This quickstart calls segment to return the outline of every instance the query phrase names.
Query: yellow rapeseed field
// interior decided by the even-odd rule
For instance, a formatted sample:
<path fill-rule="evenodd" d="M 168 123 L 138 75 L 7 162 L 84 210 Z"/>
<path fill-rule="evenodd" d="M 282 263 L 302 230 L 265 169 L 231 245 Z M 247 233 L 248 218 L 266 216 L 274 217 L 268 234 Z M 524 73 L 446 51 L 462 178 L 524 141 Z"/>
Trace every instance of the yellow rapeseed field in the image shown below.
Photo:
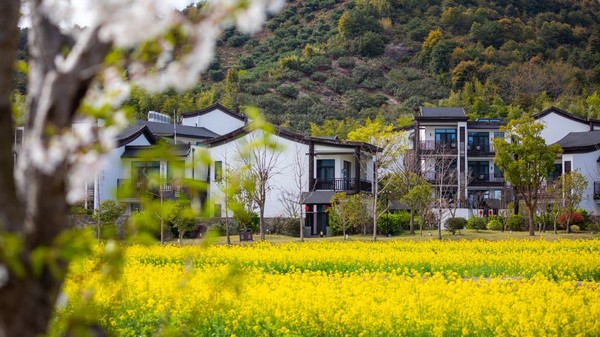
<path fill-rule="evenodd" d="M 121 276 L 116 279 L 106 276 L 99 267 L 100 247 L 95 257 L 73 265 L 64 288 L 66 302 L 53 322 L 53 333 L 59 334 L 67 319 L 77 316 L 82 307 L 91 307 L 103 327 L 118 336 L 158 336 L 167 335 L 200 336 L 532 336 L 600 336 L 600 240 L 547 242 L 549 241 L 497 241 L 417 242 L 395 241 L 371 243 L 362 242 L 294 243 L 275 245 L 261 243 L 245 246 L 213 246 L 208 248 L 196 246 L 133 246 L 127 248 Z"/>

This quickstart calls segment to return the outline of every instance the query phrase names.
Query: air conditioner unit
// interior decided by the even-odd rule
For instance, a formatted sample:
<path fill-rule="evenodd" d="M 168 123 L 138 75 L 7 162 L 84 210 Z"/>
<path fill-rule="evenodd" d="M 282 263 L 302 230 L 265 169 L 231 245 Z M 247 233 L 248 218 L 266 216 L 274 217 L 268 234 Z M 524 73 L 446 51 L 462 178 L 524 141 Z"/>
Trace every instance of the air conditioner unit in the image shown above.
<path fill-rule="evenodd" d="M 456 143 L 451 143 L 451 147 L 453 148 L 456 148 Z"/>
<path fill-rule="evenodd" d="M 480 180 L 484 180 L 485 179 L 485 175 L 481 174 L 483 175 L 479 175 L 478 178 Z"/>
<path fill-rule="evenodd" d="M 481 150 L 481 146 L 477 145 L 476 148 L 476 150 L 479 150 L 477 151 Z"/>

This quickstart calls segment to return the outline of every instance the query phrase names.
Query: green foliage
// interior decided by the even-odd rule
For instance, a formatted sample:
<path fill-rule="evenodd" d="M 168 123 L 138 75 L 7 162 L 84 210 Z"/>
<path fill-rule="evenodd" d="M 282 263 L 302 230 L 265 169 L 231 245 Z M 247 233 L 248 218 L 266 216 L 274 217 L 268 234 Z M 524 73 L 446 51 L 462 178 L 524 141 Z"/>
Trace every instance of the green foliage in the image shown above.
<path fill-rule="evenodd" d="M 338 60 L 338 66 L 342 68 L 349 69 L 354 67 L 356 63 L 354 58 L 352 57 L 340 57 Z"/>
<path fill-rule="evenodd" d="M 465 218 L 459 217 L 451 217 L 446 220 L 445 225 L 446 230 L 450 231 L 453 235 L 459 230 L 464 229 L 466 224 L 467 224 L 467 220 Z"/>
<path fill-rule="evenodd" d="M 385 235 L 396 235 L 400 234 L 404 230 L 408 230 L 410 221 L 410 214 L 406 212 L 402 212 L 398 213 L 386 213 L 379 216 L 377 225 L 378 229 L 378 233 Z"/>
<path fill-rule="evenodd" d="M 276 90 L 279 94 L 285 97 L 290 98 L 296 98 L 298 94 L 298 89 L 293 85 L 280 85 Z"/>
<path fill-rule="evenodd" d="M 380 34 L 384 31 L 380 23 L 374 15 L 372 15 L 365 10 L 358 8 L 354 8 L 354 9 L 344 12 L 338 22 L 338 30 L 340 35 L 345 38 L 350 39 L 360 36 L 366 33 Z"/>
<path fill-rule="evenodd" d="M 375 57 L 383 54 L 385 47 L 385 40 L 383 36 L 374 32 L 369 31 L 352 41 L 351 47 L 352 53 L 360 55 L 364 57 Z"/>
<path fill-rule="evenodd" d="M 502 222 L 496 219 L 493 219 L 487 223 L 486 228 L 489 230 L 502 231 L 504 228 L 504 226 Z"/>
<path fill-rule="evenodd" d="M 124 212 L 124 208 L 118 203 L 113 200 L 104 200 L 100 205 L 93 215 L 93 219 L 96 221 L 97 231 L 97 237 L 99 241 L 101 236 L 101 231 L 109 229 L 112 229 L 107 237 L 114 236 L 116 230 L 114 226 L 116 221 Z"/>
<path fill-rule="evenodd" d="M 344 192 L 336 193 L 330 202 L 332 206 L 328 209 L 330 224 L 330 229 L 335 233 L 345 234 L 359 229 L 372 221 L 369 214 L 366 197 L 361 194 L 348 195 Z"/>
<path fill-rule="evenodd" d="M 467 221 L 466 226 L 469 229 L 482 230 L 486 229 L 486 222 L 484 218 L 479 217 L 475 216 L 471 216 Z"/>
<path fill-rule="evenodd" d="M 521 231 L 524 229 L 525 223 L 525 219 L 522 215 L 518 214 L 512 214 L 508 217 L 506 225 L 507 225 L 508 230 L 509 229 L 513 231 Z"/>
<path fill-rule="evenodd" d="M 548 173 L 553 171 L 555 158 L 563 151 L 558 144 L 546 145 L 545 140 L 540 136 L 544 126 L 536 122 L 530 117 L 525 116 L 520 119 L 511 121 L 506 126 L 499 129 L 510 135 L 511 142 L 507 142 L 507 138 L 494 138 L 494 144 L 496 151 L 494 162 L 504 173 L 504 178 L 512 185 L 514 190 L 524 201 L 529 211 L 529 219 L 530 235 L 534 234 L 533 214 L 537 205 L 538 192 L 543 181 L 548 178 Z"/>
<path fill-rule="evenodd" d="M 178 231 L 179 239 L 180 241 L 186 232 L 190 231 L 196 228 L 197 225 L 196 220 L 196 212 L 191 208 L 191 204 L 189 200 L 184 199 L 180 199 L 175 201 L 170 207 L 170 211 L 167 215 L 166 220 Z"/>

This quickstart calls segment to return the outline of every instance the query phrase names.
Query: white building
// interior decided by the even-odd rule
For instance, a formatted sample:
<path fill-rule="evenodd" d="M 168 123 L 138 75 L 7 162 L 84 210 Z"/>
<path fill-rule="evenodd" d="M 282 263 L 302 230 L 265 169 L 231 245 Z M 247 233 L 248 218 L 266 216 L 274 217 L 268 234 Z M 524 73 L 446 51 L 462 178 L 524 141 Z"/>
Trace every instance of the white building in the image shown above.
<path fill-rule="evenodd" d="M 432 183 L 436 193 L 442 192 L 444 198 L 456 204 L 457 210 L 456 215 L 468 218 L 473 215 L 494 214 L 513 200 L 512 190 L 504 181 L 502 172 L 493 163 L 494 155 L 493 138 L 505 136 L 499 129 L 505 123 L 498 119 L 479 119 L 475 121 L 469 121 L 462 108 L 421 108 L 413 126 L 409 131 L 409 136 L 413 141 L 413 147 L 419 159 L 423 176 Z M 553 107 L 533 115 L 534 119 L 545 126 L 541 134 L 547 144 L 557 143 L 563 147 L 563 155 L 556 159 L 555 171 L 548 179 L 553 180 L 566 172 L 577 171 L 586 176 L 589 183 L 582 202 L 580 206 L 592 214 L 600 215 L 600 164 L 600 121 L 575 116 L 557 108 Z M 444 167 L 442 158 L 448 162 L 450 174 L 441 171 Z"/>
<path fill-rule="evenodd" d="M 117 199 L 126 206 L 126 212 L 134 212 L 141 207 L 139 194 L 131 193 L 146 188 L 148 177 L 154 174 L 164 179 L 161 188 L 151 192 L 157 195 L 161 193 L 166 198 L 174 198 L 184 192 L 195 207 L 202 208 L 212 206 L 217 217 L 225 216 L 226 211 L 219 182 L 224 171 L 228 169 L 238 170 L 242 165 L 241 156 L 244 146 L 262 136 L 262 130 L 247 131 L 248 122 L 245 117 L 231 111 L 219 104 L 204 109 L 184 114 L 180 125 L 156 122 L 140 121 L 124 130 L 118 138 L 118 147 L 109 153 L 106 166 L 94 181 L 94 208 L 106 199 Z M 336 192 L 357 193 L 372 193 L 374 157 L 378 149 L 370 144 L 342 141 L 331 138 L 307 137 L 275 126 L 270 139 L 279 145 L 277 151 L 268 150 L 261 154 L 272 167 L 272 176 L 269 180 L 269 192 L 266 199 L 265 217 L 289 217 L 300 211 L 305 214 L 305 233 L 310 236 L 328 232 L 328 216 L 326 212 L 331 198 Z M 170 142 L 171 158 L 150 158 L 140 155 L 141 151 L 155 147 L 159 138 Z M 206 183 L 206 190 L 198 193 L 186 190 L 181 182 L 186 179 Z M 198 160 L 201 153 L 209 153 L 210 165 Z"/>

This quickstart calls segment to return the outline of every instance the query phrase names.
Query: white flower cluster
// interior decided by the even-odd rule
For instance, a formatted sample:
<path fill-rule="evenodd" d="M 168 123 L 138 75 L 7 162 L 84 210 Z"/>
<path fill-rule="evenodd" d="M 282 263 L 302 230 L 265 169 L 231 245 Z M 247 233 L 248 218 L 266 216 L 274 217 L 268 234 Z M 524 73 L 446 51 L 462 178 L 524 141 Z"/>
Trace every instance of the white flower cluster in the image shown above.
<path fill-rule="evenodd" d="M 95 109 L 107 108 L 118 109 L 129 96 L 132 82 L 150 91 L 162 91 L 170 87 L 182 90 L 195 85 L 199 74 L 207 68 L 214 55 L 215 43 L 226 25 L 236 24 L 241 31 L 251 33 L 260 29 L 266 17 L 266 11 L 277 11 L 283 4 L 283 0 L 251 0 L 247 1 L 233 0 L 212 1 L 206 2 L 200 22 L 192 22 L 176 9 L 182 1 L 150 0 L 44 0 L 41 8 L 47 17 L 77 41 L 72 51 L 77 51 L 79 41 L 90 37 L 91 29 L 98 29 L 98 38 L 122 49 L 133 48 L 147 41 L 157 40 L 162 51 L 153 67 L 159 71 L 148 71 L 142 62 L 131 61 L 127 69 L 130 82 L 125 81 L 119 71 L 111 67 L 104 70 L 88 93 L 85 102 Z M 93 118 L 79 123 L 73 129 L 61 130 L 47 142 L 42 142 L 41 128 L 33 129 L 24 139 L 26 147 L 19 161 L 17 179 L 22 185 L 24 168 L 31 165 L 47 174 L 52 174 L 65 163 L 69 170 L 68 179 L 69 191 L 68 202 L 72 203 L 84 198 L 84 183 L 96 175 L 102 167 L 103 155 L 114 147 L 117 133 L 128 124 L 124 112 L 116 112 L 104 126 L 99 128 Z M 176 60 L 172 43 L 163 38 L 164 33 L 176 26 L 192 43 L 191 51 Z M 75 69 L 77 57 L 56 58 L 57 70 Z M 79 25 L 70 32 L 64 28 Z"/>

